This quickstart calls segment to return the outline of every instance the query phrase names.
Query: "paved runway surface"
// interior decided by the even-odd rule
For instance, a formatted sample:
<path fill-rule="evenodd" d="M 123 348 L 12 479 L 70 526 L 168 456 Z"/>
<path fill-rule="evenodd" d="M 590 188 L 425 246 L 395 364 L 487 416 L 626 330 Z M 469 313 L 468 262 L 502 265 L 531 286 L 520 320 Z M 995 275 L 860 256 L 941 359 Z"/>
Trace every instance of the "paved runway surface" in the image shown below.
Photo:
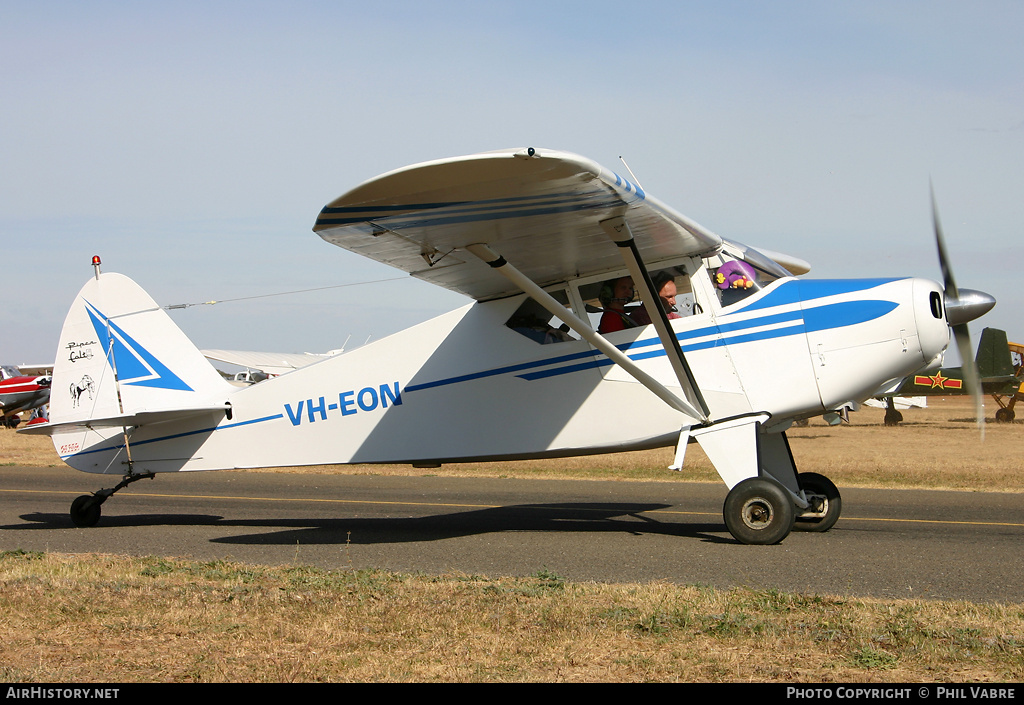
<path fill-rule="evenodd" d="M 483 574 L 488 576 L 527 575 L 545 569 L 575 581 L 631 582 L 659 580 L 724 587 L 737 586 L 858 596 L 954 599 L 1024 603 L 1024 513 L 1020 494 L 843 489 L 844 514 L 834 529 L 824 534 L 794 532 L 778 546 L 743 546 L 732 540 L 720 516 L 726 489 L 718 484 L 355 476 L 228 472 L 165 475 L 135 483 L 106 502 L 98 527 L 75 529 L 67 512 L 74 497 L 116 484 L 117 478 L 85 474 L 68 469 L 0 467 L 0 550 L 20 549 L 59 552 L 94 552 L 229 559 L 262 564 L 299 564 L 335 568 L 377 568 L 406 572 Z"/>

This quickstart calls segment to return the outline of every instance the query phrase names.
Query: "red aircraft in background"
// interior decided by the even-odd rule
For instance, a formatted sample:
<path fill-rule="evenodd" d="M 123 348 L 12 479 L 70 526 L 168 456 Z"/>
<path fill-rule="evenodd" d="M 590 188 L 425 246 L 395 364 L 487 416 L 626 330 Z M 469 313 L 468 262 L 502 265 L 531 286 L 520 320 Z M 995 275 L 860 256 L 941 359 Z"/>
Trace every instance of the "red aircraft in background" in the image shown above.
<path fill-rule="evenodd" d="M 49 403 L 51 378 L 49 373 L 33 376 L 23 374 L 18 367 L 10 365 L 0 365 L 0 409 L 3 425 L 12 428 L 16 427 L 20 421 L 19 412 L 35 410 Z"/>

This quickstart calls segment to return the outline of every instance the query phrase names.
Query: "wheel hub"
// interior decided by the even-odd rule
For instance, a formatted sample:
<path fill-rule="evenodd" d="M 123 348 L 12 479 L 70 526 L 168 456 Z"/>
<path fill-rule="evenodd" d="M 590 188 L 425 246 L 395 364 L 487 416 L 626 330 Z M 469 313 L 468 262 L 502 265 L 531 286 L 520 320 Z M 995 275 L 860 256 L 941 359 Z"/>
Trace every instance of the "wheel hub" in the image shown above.
<path fill-rule="evenodd" d="M 774 516 L 774 511 L 770 502 L 763 498 L 755 497 L 747 500 L 743 505 L 741 511 L 741 516 L 742 520 L 747 527 L 756 530 L 762 530 L 770 525 Z"/>
<path fill-rule="evenodd" d="M 829 501 L 827 496 L 808 493 L 804 493 L 809 504 L 809 508 L 800 514 L 800 518 L 822 518 L 828 513 L 829 507 Z"/>

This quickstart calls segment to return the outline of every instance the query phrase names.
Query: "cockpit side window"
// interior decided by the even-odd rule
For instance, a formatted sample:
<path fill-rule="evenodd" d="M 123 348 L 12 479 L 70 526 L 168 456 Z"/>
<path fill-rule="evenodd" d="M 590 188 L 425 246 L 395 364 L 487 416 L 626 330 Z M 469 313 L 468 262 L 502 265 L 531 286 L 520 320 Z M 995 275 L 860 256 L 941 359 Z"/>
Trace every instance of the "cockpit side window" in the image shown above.
<path fill-rule="evenodd" d="M 625 271 L 600 280 L 580 284 L 578 290 L 579 296 L 585 307 L 584 313 L 594 328 L 601 334 L 650 325 L 651 319 L 644 302 L 640 300 L 639 289 Z M 658 303 L 670 319 L 686 317 L 703 311 L 692 288 L 691 274 L 700 264 L 700 260 L 695 259 L 668 266 L 662 264 L 654 266 L 649 271 Z"/>
<path fill-rule="evenodd" d="M 670 319 L 686 317 L 702 311 L 696 300 L 689 274 L 684 266 L 675 266 L 670 268 L 652 271 L 651 276 L 656 295 L 662 308 Z"/>

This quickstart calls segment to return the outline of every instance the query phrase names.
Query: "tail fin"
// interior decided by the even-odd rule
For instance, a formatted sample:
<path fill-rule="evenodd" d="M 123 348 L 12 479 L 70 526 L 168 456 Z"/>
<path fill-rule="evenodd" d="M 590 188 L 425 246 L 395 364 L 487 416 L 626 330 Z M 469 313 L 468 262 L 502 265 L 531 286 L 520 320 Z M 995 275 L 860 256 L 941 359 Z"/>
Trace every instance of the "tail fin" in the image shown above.
<path fill-rule="evenodd" d="M 225 406 L 225 401 L 233 389 L 145 291 L 129 278 L 115 273 L 99 274 L 84 286 L 69 311 L 62 330 L 52 378 L 49 433 L 54 433 L 57 428 L 78 425 L 133 425 L 130 418 L 140 416 L 168 416 L 168 412 Z"/>
<path fill-rule="evenodd" d="M 982 332 L 977 352 L 976 363 L 980 378 L 986 378 L 1007 376 L 1012 377 L 1015 373 L 1008 342 L 1005 331 L 992 328 L 985 328 Z"/>

